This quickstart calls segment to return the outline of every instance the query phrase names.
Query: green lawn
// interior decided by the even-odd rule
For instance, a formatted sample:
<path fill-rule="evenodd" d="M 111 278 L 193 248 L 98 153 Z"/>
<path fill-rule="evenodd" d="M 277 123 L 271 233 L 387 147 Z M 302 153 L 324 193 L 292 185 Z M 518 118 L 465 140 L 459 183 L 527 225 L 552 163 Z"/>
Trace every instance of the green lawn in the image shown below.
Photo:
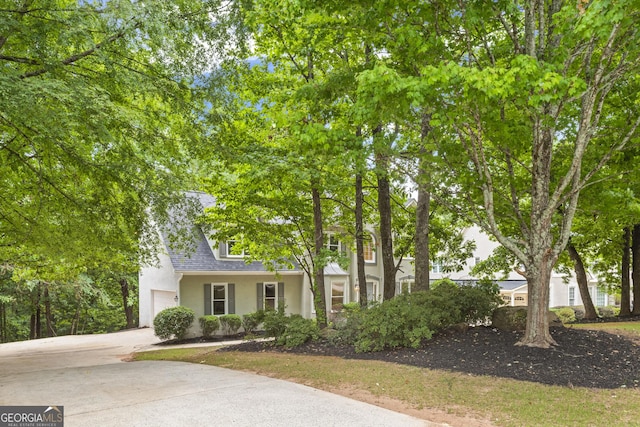
<path fill-rule="evenodd" d="M 620 389 L 610 390 L 549 386 L 507 379 L 431 370 L 377 361 L 347 360 L 331 357 L 270 353 L 217 352 L 214 348 L 193 348 L 156 351 L 136 354 L 136 360 L 173 360 L 207 364 L 255 373 L 296 382 L 332 392 L 336 392 L 385 406 L 384 402 L 394 402 L 393 409 L 398 410 L 398 404 L 408 413 L 427 418 L 433 412 L 461 417 L 445 419 L 451 426 L 466 425 L 462 417 L 468 416 L 480 420 L 490 421 L 495 426 L 640 426 L 640 389 Z M 615 324 L 615 329 L 630 330 L 640 334 L 640 325 Z M 594 324 L 597 328 L 602 330 L 601 324 Z"/>
<path fill-rule="evenodd" d="M 570 328 L 603 330 L 608 331 L 614 333 L 623 333 L 632 337 L 636 337 L 640 338 L 640 322 L 605 322 L 601 323 L 587 323 L 571 324 L 565 325 Z"/>

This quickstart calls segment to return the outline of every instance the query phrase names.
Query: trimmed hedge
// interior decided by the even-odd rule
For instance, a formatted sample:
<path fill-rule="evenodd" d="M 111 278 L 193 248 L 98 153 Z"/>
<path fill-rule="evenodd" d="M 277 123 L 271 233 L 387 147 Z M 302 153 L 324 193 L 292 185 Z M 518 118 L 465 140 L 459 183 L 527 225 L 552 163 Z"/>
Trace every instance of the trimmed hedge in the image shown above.
<path fill-rule="evenodd" d="M 193 322 L 195 317 L 195 313 L 192 309 L 182 306 L 178 306 L 165 309 L 158 313 L 154 319 L 154 334 L 165 341 L 172 338 L 181 339 L 185 337 L 187 331 Z"/>
<path fill-rule="evenodd" d="M 203 336 L 208 338 L 212 336 L 215 332 L 219 330 L 220 326 L 220 322 L 217 316 L 213 315 L 206 315 L 199 318 L 199 321 Z"/>

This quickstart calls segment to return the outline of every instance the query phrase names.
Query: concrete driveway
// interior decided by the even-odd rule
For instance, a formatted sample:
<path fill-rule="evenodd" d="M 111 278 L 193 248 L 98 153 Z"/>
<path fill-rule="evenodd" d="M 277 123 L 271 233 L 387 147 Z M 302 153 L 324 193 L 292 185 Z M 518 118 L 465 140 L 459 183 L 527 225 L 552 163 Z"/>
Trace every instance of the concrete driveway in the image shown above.
<path fill-rule="evenodd" d="M 371 405 L 297 384 L 216 367 L 178 362 L 142 362 L 126 363 L 121 360 L 132 352 L 151 348 L 159 341 L 150 329 L 140 329 L 111 334 L 57 337 L 16 343 L 0 344 L 0 405 L 27 405 L 31 406 L 54 405 L 64 406 L 65 426 L 206 426 L 428 426 L 433 424 Z"/>

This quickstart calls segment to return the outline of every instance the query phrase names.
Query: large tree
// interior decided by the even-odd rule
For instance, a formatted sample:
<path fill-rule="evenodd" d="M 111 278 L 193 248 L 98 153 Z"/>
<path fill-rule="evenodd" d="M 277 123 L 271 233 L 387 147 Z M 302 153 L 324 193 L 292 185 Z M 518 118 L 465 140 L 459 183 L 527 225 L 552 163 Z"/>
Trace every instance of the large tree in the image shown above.
<path fill-rule="evenodd" d="M 149 213 L 164 213 L 173 193 L 179 188 L 181 171 L 188 171 L 184 147 L 197 137 L 197 107 L 191 88 L 196 73 L 201 72 L 210 53 L 206 40 L 214 36 L 209 20 L 217 9 L 208 1 L 162 1 L 144 2 L 118 0 L 80 2 L 68 0 L 3 1 L 0 10 L 0 61 L 3 71 L 0 77 L 0 177 L 0 261 L 19 265 L 42 257 L 70 261 L 78 257 L 85 258 L 96 249 L 117 251 L 132 239 L 147 249 L 153 248 Z"/>

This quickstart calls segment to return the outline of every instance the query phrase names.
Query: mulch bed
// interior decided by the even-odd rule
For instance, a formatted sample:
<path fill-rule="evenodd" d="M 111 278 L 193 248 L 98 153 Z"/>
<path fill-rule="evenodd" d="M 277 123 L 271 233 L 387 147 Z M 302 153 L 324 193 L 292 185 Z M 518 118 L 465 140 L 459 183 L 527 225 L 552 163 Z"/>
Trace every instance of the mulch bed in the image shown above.
<path fill-rule="evenodd" d="M 624 387 L 637 389 L 640 385 L 640 345 L 625 337 L 601 331 L 564 328 L 551 328 L 551 334 L 559 346 L 549 349 L 532 348 L 513 345 L 520 339 L 522 333 L 500 331 L 490 327 L 478 326 L 463 332 L 450 332 L 438 335 L 418 349 L 401 349 L 357 354 L 351 346 L 336 346 L 325 340 L 313 341 L 299 347 L 288 350 L 268 342 L 248 342 L 227 347 L 220 351 L 245 351 L 250 352 L 273 351 L 300 354 L 334 356 L 350 359 L 377 360 L 432 369 L 446 370 L 477 375 L 486 375 L 553 385 L 610 389 Z"/>

